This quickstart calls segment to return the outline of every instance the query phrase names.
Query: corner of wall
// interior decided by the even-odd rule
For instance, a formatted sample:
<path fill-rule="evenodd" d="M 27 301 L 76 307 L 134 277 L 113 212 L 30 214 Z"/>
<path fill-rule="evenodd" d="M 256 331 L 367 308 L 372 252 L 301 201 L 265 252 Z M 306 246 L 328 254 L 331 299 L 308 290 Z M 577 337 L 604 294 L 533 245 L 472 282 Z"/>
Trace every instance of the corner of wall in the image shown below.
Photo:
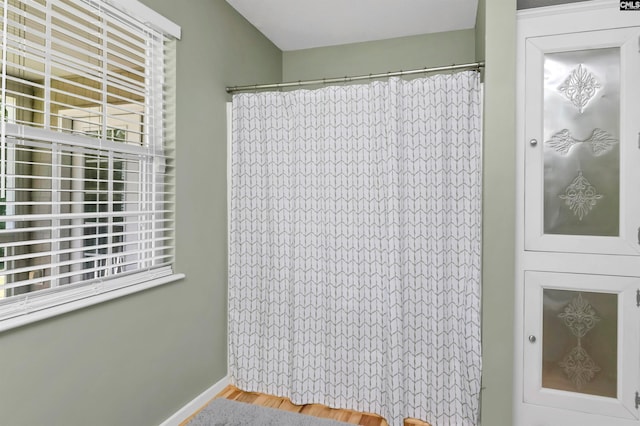
<path fill-rule="evenodd" d="M 486 21 L 486 0 L 478 0 L 477 10 L 475 28 L 475 53 L 476 61 L 485 61 L 485 55 Z"/>

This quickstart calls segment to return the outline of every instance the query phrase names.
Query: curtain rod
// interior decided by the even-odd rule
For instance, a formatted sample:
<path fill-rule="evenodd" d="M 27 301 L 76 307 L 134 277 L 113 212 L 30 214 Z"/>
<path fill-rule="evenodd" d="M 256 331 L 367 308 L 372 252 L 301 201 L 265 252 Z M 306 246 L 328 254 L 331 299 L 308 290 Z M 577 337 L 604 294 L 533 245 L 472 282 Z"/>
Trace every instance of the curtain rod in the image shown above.
<path fill-rule="evenodd" d="M 470 69 L 479 70 L 484 67 L 484 62 L 475 62 L 463 64 L 418 69 L 406 71 L 400 71 L 366 75 L 341 77 L 337 78 L 330 78 L 311 80 L 304 80 L 280 83 L 247 85 L 241 86 L 226 87 L 226 93 L 235 93 L 245 91 L 250 91 L 268 89 L 276 89 L 288 87 L 297 87 L 311 85 L 342 83 L 355 81 L 417 74 Z"/>

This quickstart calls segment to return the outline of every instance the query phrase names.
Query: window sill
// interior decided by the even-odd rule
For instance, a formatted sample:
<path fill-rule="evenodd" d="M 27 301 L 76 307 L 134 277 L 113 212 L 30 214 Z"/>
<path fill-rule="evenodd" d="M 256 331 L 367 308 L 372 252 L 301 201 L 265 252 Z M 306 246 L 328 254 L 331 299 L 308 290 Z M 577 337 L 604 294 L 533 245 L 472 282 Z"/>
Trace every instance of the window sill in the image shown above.
<path fill-rule="evenodd" d="M 4 312 L 12 312 L 4 319 L 0 320 L 0 333 L 39 321 L 105 302 L 183 279 L 185 274 L 171 274 L 127 285 L 123 283 L 112 288 L 104 288 L 102 283 L 81 288 L 80 292 L 64 291 L 41 296 L 36 308 L 27 308 L 28 301 L 17 301 L 0 308 L 0 318 Z"/>

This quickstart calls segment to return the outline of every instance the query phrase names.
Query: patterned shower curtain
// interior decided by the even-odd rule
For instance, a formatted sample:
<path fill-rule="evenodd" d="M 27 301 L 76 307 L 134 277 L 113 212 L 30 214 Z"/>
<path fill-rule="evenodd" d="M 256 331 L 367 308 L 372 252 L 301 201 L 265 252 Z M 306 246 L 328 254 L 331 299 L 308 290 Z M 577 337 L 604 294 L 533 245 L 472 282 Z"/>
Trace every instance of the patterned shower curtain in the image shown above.
<path fill-rule="evenodd" d="M 369 84 L 275 93 L 240 94 L 233 97 L 229 271 L 229 358 L 231 381 L 244 390 L 289 397 L 297 404 L 315 403 L 381 414 L 392 426 L 401 425 L 404 417 L 420 418 L 436 425 L 477 425 L 481 376 L 480 305 L 481 191 L 481 108 L 479 74 L 472 71 L 410 80 L 394 79 Z"/>

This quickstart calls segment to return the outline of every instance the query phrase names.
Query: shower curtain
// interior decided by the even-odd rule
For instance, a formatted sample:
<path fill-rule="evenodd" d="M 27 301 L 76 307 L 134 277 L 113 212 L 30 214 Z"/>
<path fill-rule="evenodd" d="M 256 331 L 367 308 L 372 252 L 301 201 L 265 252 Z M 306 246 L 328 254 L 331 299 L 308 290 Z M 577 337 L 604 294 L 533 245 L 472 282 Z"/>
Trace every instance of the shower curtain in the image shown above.
<path fill-rule="evenodd" d="M 233 97 L 229 263 L 229 365 L 232 382 L 244 390 L 289 397 L 297 404 L 316 403 L 380 414 L 393 426 L 410 416 L 438 425 L 477 425 L 481 374 L 480 313 L 481 161 L 481 109 L 479 73 L 471 71 L 411 80 L 394 79 L 369 84 L 275 93 L 238 94 Z"/>

